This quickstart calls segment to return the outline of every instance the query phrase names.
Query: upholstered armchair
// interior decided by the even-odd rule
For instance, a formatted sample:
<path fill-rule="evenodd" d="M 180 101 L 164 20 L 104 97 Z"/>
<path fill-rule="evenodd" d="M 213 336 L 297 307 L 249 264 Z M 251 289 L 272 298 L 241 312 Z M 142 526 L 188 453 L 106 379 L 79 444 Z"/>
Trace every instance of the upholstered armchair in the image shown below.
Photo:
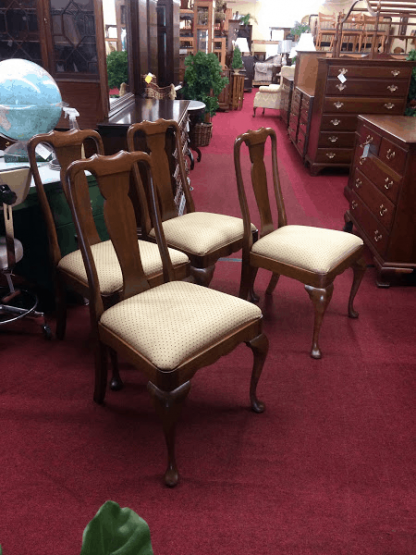
<path fill-rule="evenodd" d="M 253 106 L 253 117 L 256 117 L 256 108 L 263 108 L 263 116 L 266 108 L 278 110 L 280 109 L 281 101 L 281 94 L 283 77 L 288 76 L 293 76 L 295 71 L 295 66 L 283 66 L 281 71 L 280 78 L 281 80 L 279 85 L 272 84 L 268 86 L 261 86 L 255 96 Z"/>

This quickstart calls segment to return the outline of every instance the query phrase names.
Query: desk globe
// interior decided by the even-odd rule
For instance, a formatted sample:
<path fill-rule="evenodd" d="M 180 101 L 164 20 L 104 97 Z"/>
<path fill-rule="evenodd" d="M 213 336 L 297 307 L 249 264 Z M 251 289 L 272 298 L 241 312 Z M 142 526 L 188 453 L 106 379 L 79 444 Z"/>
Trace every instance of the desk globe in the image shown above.
<path fill-rule="evenodd" d="M 14 58 L 0 62 L 0 133 L 7 138 L 18 141 L 5 151 L 5 161 L 27 161 L 26 143 L 33 136 L 40 133 L 46 133 L 54 129 L 60 118 L 63 104 L 59 89 L 55 81 L 48 72 L 38 65 L 27 60 Z"/>

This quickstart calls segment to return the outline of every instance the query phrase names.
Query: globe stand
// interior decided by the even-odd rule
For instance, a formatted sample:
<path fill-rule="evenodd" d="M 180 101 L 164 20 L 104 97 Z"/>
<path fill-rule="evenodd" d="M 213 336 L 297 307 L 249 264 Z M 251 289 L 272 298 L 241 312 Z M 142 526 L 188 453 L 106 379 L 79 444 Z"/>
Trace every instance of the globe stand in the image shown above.
<path fill-rule="evenodd" d="M 29 161 L 27 147 L 27 141 L 18 141 L 5 149 L 4 154 L 4 161 L 7 163 L 20 163 Z"/>

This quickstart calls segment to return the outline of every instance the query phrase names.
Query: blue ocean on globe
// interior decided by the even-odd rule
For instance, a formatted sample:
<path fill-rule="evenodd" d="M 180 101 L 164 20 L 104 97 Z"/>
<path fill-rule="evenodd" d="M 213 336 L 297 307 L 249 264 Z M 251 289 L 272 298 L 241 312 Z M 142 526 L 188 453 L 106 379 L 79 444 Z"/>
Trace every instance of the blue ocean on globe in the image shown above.
<path fill-rule="evenodd" d="M 27 141 L 33 136 L 40 133 L 46 133 L 54 129 L 60 118 L 62 107 L 62 98 L 58 87 L 51 75 L 38 65 L 23 59 L 8 59 L 0 62 L 0 133 L 11 139 L 22 141 Z"/>

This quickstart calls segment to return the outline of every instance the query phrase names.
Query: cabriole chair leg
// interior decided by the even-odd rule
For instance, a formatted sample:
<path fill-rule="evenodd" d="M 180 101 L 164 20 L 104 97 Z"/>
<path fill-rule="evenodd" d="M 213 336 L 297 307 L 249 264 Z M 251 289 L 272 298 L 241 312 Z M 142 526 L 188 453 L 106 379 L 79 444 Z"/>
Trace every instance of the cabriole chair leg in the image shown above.
<path fill-rule="evenodd" d="M 275 287 L 276 287 L 279 280 L 280 276 L 279 274 L 273 273 L 270 280 L 269 284 L 266 291 L 266 294 L 271 295 L 274 291 Z"/>
<path fill-rule="evenodd" d="M 257 413 L 262 413 L 265 409 L 264 403 L 258 400 L 256 393 L 257 385 L 260 378 L 267 355 L 269 346 L 269 343 L 267 338 L 263 333 L 245 344 L 252 350 L 254 357 L 253 367 L 250 385 L 250 398 L 252 410 Z"/>
<path fill-rule="evenodd" d="M 305 288 L 309 295 L 314 306 L 315 312 L 312 347 L 310 354 L 312 358 L 319 359 L 323 356 L 319 347 L 319 335 L 324 315 L 332 297 L 334 287 L 333 282 L 325 288 L 316 288 L 305 284 Z"/>
<path fill-rule="evenodd" d="M 350 318 L 358 318 L 359 313 L 354 310 L 353 303 L 358 290 L 367 268 L 366 267 L 366 262 L 363 256 L 351 266 L 354 274 L 352 286 L 350 293 L 348 304 L 348 314 Z"/>
<path fill-rule="evenodd" d="M 109 351 L 112 369 L 112 376 L 110 384 L 110 388 L 114 391 L 118 391 L 122 389 L 124 385 L 119 373 L 118 360 L 118 356 L 116 351 L 110 348 L 109 347 Z"/>
<path fill-rule="evenodd" d="M 152 398 L 157 414 L 161 420 L 166 443 L 168 452 L 168 465 L 164 476 L 165 484 L 170 487 L 176 486 L 179 480 L 179 476 L 175 456 L 175 438 L 176 424 L 178 420 L 185 400 L 191 388 L 191 384 L 189 380 L 176 389 L 169 392 L 161 390 L 151 382 L 148 382 L 147 388 Z"/>

